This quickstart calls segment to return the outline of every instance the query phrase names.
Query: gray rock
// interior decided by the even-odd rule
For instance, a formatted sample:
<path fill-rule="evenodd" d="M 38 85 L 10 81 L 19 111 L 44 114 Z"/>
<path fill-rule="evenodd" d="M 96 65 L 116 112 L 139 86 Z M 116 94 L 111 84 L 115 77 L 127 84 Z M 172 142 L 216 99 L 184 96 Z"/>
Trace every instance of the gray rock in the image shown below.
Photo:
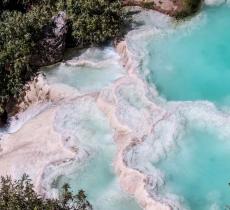
<path fill-rule="evenodd" d="M 66 36 L 68 28 L 67 25 L 67 17 L 65 12 L 59 12 L 58 15 L 53 17 L 52 20 L 51 24 L 47 25 L 44 29 L 42 37 L 42 39 L 38 42 L 34 52 L 31 58 L 31 59 L 30 63 L 35 66 L 40 67 L 50 65 L 58 62 L 62 60 L 63 58 L 65 48 L 66 44 Z"/>

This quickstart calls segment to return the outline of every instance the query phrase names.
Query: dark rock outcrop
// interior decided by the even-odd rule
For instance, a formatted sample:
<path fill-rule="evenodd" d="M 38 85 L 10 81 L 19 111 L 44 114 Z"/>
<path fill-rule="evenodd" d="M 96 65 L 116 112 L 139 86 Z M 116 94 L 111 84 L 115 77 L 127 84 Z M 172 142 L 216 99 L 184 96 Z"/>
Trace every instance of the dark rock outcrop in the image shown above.
<path fill-rule="evenodd" d="M 66 12 L 59 12 L 58 15 L 53 17 L 52 20 L 51 24 L 47 25 L 44 29 L 41 40 L 40 40 L 36 46 L 30 62 L 32 66 L 40 67 L 54 64 L 62 60 L 63 58 L 64 53 L 66 45 L 66 36 L 68 28 L 67 23 L 67 17 L 65 13 Z"/>

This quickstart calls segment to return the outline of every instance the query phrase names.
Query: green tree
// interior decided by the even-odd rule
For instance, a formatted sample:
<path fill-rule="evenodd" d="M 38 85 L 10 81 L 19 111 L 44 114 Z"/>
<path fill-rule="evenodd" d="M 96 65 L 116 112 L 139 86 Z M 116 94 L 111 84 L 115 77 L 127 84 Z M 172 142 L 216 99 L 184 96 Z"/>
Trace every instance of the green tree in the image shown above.
<path fill-rule="evenodd" d="M 47 7 L 42 6 L 38 6 L 33 8 L 25 14 L 19 11 L 4 11 L 0 16 L 0 83 L 0 115 L 4 110 L 6 105 L 11 98 L 15 98 L 17 97 L 26 81 L 27 81 L 37 72 L 37 68 L 30 63 L 30 56 L 32 53 L 35 46 L 41 35 L 42 29 L 46 23 L 48 24 L 52 16 L 52 11 Z"/>
<path fill-rule="evenodd" d="M 127 14 L 122 8 L 122 4 L 120 0 L 77 0 L 79 1 L 71 0 L 66 0 L 66 4 L 67 10 L 70 20 L 72 31 L 72 35 L 75 41 L 76 45 L 82 47 L 90 45 L 97 45 L 123 36 L 125 29 L 128 24 L 130 20 Z"/>
<path fill-rule="evenodd" d="M 84 191 L 80 190 L 78 194 L 74 195 L 69 189 L 70 189 L 68 185 L 69 184 L 65 184 L 59 199 L 47 199 L 39 195 L 34 191 L 34 187 L 31 181 L 27 175 L 23 175 L 23 177 L 19 180 L 14 181 L 9 177 L 1 177 L 0 186 L 0 209 L 9 210 L 86 210 L 93 209 L 88 201 Z"/>
<path fill-rule="evenodd" d="M 0 0 L 0 118 L 6 111 L 7 104 L 14 99 L 20 98 L 19 96 L 26 82 L 33 78 L 39 68 L 31 62 L 31 56 L 36 51 L 37 45 L 44 35 L 44 28 L 51 25 L 52 17 L 57 14 L 61 10 L 65 10 L 68 16 L 68 41 L 73 45 L 80 48 L 92 45 L 100 45 L 117 38 L 123 37 L 125 27 L 129 20 L 127 13 L 122 8 L 121 0 L 33 0 Z"/>

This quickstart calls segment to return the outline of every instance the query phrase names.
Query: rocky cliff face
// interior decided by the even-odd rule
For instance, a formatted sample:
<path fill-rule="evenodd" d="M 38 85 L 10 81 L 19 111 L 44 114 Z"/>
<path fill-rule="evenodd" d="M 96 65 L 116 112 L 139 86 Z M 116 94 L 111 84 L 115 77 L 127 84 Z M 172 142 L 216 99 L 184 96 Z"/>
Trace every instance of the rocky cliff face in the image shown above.
<path fill-rule="evenodd" d="M 203 0 L 124 0 L 123 3 L 128 6 L 140 6 L 144 8 L 153 9 L 163 13 L 167 14 L 171 16 L 186 16 L 192 13 L 198 9 L 200 5 Z"/>
<path fill-rule="evenodd" d="M 43 33 L 45 34 L 41 37 L 43 37 L 38 43 L 35 50 L 34 54 L 31 59 L 31 64 L 36 66 L 38 67 L 50 65 L 58 62 L 62 60 L 66 44 L 66 36 L 68 27 L 67 26 L 67 17 L 65 13 L 66 12 L 61 12 L 60 11 L 58 15 L 53 17 L 52 22 L 51 24 L 46 26 Z"/>

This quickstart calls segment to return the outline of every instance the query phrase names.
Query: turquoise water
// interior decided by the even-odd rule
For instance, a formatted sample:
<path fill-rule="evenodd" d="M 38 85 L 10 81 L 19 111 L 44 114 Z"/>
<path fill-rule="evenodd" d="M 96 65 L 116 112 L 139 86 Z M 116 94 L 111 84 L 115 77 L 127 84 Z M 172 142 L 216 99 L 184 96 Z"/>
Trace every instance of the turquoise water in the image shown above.
<path fill-rule="evenodd" d="M 161 95 L 169 101 L 184 101 L 207 100 L 216 104 L 217 108 L 223 106 L 230 107 L 230 7 L 225 5 L 220 7 L 205 8 L 198 16 L 184 23 L 179 24 L 173 29 L 157 35 L 150 40 L 148 47 L 148 61 L 145 67 L 149 69 L 147 80 L 150 84 L 155 85 Z M 221 129 L 217 132 L 214 128 L 211 130 L 196 128 L 194 124 L 186 127 L 185 135 L 179 140 L 178 147 L 167 155 L 167 158 L 161 161 L 158 166 L 164 172 L 166 183 L 162 190 L 164 194 L 170 193 L 175 194 L 180 197 L 183 205 L 189 209 L 196 210 L 221 210 L 225 209 L 225 205 L 230 204 L 230 188 L 228 184 L 230 180 L 230 138 L 221 139 L 219 136 L 221 133 Z"/>
<path fill-rule="evenodd" d="M 179 141 L 177 150 L 172 151 L 168 156 L 168 158 L 160 163 L 160 169 L 166 173 L 166 180 L 167 182 L 165 191 L 176 194 L 179 196 L 183 196 L 186 205 L 195 210 L 206 210 L 211 209 L 217 206 L 223 210 L 225 206 L 230 203 L 230 188 L 228 184 L 230 181 L 230 166 L 229 162 L 230 158 L 230 139 L 221 139 L 216 135 L 208 131 L 204 131 L 199 129 L 189 128 L 187 131 L 185 136 Z"/>
<path fill-rule="evenodd" d="M 89 49 L 81 55 L 79 56 L 72 54 L 70 63 L 61 63 L 60 65 L 47 68 L 45 70 L 46 75 L 49 83 L 54 84 L 54 83 L 59 84 L 63 84 L 68 85 L 77 89 L 83 92 L 87 92 L 98 91 L 102 89 L 121 77 L 125 74 L 124 70 L 119 62 L 119 58 L 114 49 L 109 47 L 105 49 Z"/>
<path fill-rule="evenodd" d="M 184 23 L 178 24 L 175 28 L 159 35 L 154 35 L 147 45 L 148 55 L 145 59 L 144 64 L 150 70 L 147 79 L 149 83 L 156 86 L 161 96 L 170 101 L 203 100 L 208 100 L 219 105 L 230 106 L 230 8 L 226 6 L 221 7 L 205 8 L 199 16 Z M 226 204 L 230 203 L 230 188 L 228 184 L 230 180 L 230 138 L 220 139 L 218 131 L 196 128 L 192 124 L 185 129 L 185 134 L 178 142 L 178 147 L 167 155 L 167 158 L 161 161 L 157 166 L 165 173 L 166 183 L 161 190 L 164 195 L 168 193 L 175 194 L 183 199 L 183 204 L 191 210 L 212 210 L 223 209 Z M 57 178 L 57 186 L 59 190 L 65 182 L 69 183 L 73 191 L 77 192 L 80 189 L 84 189 L 95 210 L 139 210 L 140 208 L 133 199 L 123 192 L 114 173 L 112 164 L 116 151 L 108 121 L 106 121 L 99 110 L 95 109 L 96 103 L 84 101 L 80 104 L 73 101 L 71 105 L 63 108 L 57 120 L 60 130 L 71 135 L 80 141 L 82 146 L 91 156 L 81 164 L 77 161 L 70 172 Z M 84 92 L 100 91 L 125 74 L 113 49 L 106 51 L 90 50 L 73 61 L 88 61 L 82 64 L 72 65 L 64 63 L 46 73 L 49 83 L 60 83 L 75 87 Z M 141 109 L 142 104 L 134 100 Z M 133 112 L 131 118 L 136 117 Z"/>
<path fill-rule="evenodd" d="M 114 173 L 112 166 L 113 159 L 112 158 L 112 154 L 114 154 L 114 150 L 112 150 L 108 147 L 103 150 L 99 151 L 85 166 L 80 169 L 78 168 L 71 173 L 66 176 L 60 177 L 58 183 L 60 188 L 65 183 L 69 183 L 74 192 L 76 192 L 81 189 L 84 189 L 87 195 L 90 202 L 95 210 L 141 210 L 141 209 L 134 200 L 134 199 L 129 196 L 123 192 L 119 185 L 118 181 Z"/>
<path fill-rule="evenodd" d="M 191 20 L 190 26 L 186 27 L 186 22 L 184 27 L 177 27 L 175 31 L 161 36 L 157 36 L 152 39 L 148 47 L 150 54 L 147 66 L 151 73 L 148 76 L 148 81 L 155 84 L 160 93 L 169 100 L 209 100 L 220 103 L 225 103 L 230 104 L 230 18 L 230 7 L 226 6 L 221 7 L 205 8 L 199 17 L 200 21 L 197 21 L 197 17 Z"/>
<path fill-rule="evenodd" d="M 64 169 L 60 169 L 62 175 L 56 177 L 53 184 L 55 188 L 60 190 L 64 183 L 69 183 L 72 191 L 76 193 L 82 188 L 86 193 L 90 202 L 95 210 L 139 210 L 141 209 L 132 197 L 127 194 L 120 188 L 119 181 L 116 175 L 112 164 L 116 155 L 116 146 L 113 140 L 113 131 L 110 127 L 107 119 L 103 113 L 98 109 L 93 98 L 89 97 L 75 100 L 63 105 L 57 112 L 55 120 L 55 129 L 64 136 L 68 137 L 69 142 L 73 141 L 78 148 L 78 158 L 68 167 Z"/>

